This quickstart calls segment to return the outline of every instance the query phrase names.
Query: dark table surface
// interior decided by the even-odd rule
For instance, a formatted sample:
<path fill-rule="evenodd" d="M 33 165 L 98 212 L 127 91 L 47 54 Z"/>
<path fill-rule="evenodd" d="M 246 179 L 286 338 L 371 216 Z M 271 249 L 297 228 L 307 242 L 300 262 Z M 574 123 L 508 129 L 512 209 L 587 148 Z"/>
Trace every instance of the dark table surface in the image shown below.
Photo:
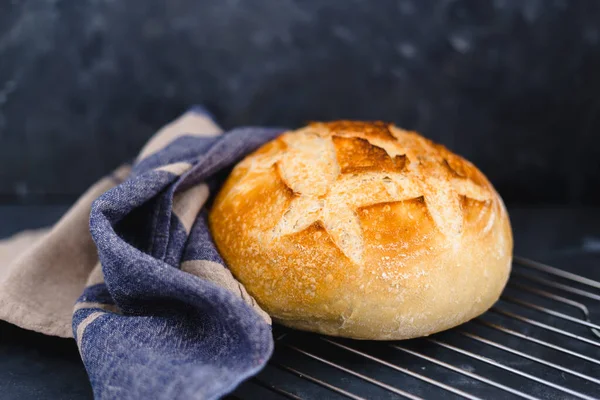
<path fill-rule="evenodd" d="M 24 330 L 4 322 L 0 322 L 0 399 L 92 399 L 92 393 L 74 341 L 46 336 Z M 600 208 L 514 208 L 510 210 L 515 237 L 515 253 L 542 261 L 596 279 L 600 279 Z M 0 206 L 0 237 L 6 237 L 20 230 L 48 225 L 57 220 L 68 207 L 55 205 L 51 206 Z M 248 385 L 237 392 L 241 397 L 255 391 Z"/>

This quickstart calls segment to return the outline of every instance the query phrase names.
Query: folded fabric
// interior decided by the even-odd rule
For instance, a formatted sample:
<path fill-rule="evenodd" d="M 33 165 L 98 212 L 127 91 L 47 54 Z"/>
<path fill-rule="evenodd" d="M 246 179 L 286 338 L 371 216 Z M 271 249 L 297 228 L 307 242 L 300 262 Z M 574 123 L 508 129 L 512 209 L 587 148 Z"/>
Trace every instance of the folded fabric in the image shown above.
<path fill-rule="evenodd" d="M 196 107 L 156 134 L 142 150 L 132 167 L 123 166 L 88 190 L 59 222 L 50 229 L 22 233 L 0 243 L 0 318 L 22 327 L 50 335 L 75 338 L 97 399 L 215 399 L 230 392 L 242 381 L 260 370 L 271 355 L 273 343 L 269 317 L 227 269 L 211 238 L 207 223 L 206 206 L 235 162 L 281 132 L 281 129 L 242 128 L 223 133 L 203 108 Z"/>

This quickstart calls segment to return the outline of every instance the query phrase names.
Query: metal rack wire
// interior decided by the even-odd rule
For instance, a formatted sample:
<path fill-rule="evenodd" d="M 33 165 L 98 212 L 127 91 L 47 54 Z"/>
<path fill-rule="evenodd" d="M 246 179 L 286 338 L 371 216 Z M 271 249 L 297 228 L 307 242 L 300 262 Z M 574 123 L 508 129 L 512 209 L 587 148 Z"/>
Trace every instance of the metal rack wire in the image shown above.
<path fill-rule="evenodd" d="M 265 397 L 298 399 L 311 398 L 369 399 L 374 398 L 456 398 L 593 399 L 600 398 L 600 325 L 596 324 L 600 313 L 600 282 L 522 257 L 515 257 L 511 278 L 501 300 L 486 314 L 460 327 L 426 338 L 397 342 L 362 342 L 326 337 L 280 328 L 276 333 L 276 353 L 267 368 L 248 384 L 262 388 Z"/>

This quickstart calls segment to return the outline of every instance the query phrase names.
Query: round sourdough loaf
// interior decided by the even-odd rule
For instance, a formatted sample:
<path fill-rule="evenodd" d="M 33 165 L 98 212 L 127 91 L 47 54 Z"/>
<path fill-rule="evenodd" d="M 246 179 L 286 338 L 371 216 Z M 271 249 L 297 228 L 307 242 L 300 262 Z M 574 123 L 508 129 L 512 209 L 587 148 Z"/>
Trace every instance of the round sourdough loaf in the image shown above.
<path fill-rule="evenodd" d="M 232 272 L 259 304 L 277 322 L 290 327 L 344 337 L 381 340 L 404 339 L 427 335 L 456 326 L 483 313 L 497 300 L 509 277 L 513 243 L 508 215 L 501 199 L 484 175 L 472 164 L 443 147 L 414 133 L 380 122 L 337 121 L 328 123 L 313 123 L 304 128 L 284 134 L 263 146 L 236 166 L 216 198 L 210 214 L 210 226 L 217 246 Z"/>

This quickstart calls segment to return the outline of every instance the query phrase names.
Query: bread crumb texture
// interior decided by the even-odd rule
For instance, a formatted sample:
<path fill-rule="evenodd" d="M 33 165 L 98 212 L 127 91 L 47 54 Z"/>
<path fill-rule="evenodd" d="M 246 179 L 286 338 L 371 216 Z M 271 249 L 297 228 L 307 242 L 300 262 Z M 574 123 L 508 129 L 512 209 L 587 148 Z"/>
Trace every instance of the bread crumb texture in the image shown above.
<path fill-rule="evenodd" d="M 487 179 L 474 165 L 440 145 L 419 135 L 382 122 L 335 121 L 327 123 L 313 123 L 302 129 L 285 133 L 247 157 L 235 167 L 216 199 L 210 214 L 211 229 L 218 248 L 233 273 L 275 321 L 291 327 L 333 335 L 364 339 L 392 340 L 423 336 L 458 325 L 484 312 L 497 300 L 508 279 L 512 254 L 512 236 L 509 220 L 503 202 Z"/>

